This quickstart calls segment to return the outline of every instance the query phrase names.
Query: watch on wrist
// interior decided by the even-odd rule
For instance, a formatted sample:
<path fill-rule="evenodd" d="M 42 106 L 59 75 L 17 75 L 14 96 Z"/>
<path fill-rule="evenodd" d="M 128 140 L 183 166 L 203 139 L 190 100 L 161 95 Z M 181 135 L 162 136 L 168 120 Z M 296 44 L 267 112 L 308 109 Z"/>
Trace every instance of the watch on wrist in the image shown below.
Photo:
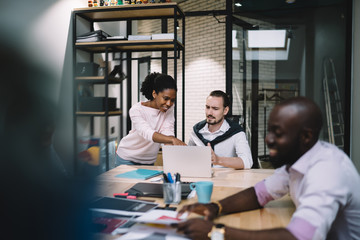
<path fill-rule="evenodd" d="M 219 201 L 215 201 L 211 202 L 212 206 L 213 204 L 217 210 L 216 216 L 219 216 L 222 212 L 222 206 Z"/>
<path fill-rule="evenodd" d="M 225 225 L 223 224 L 217 224 L 213 226 L 211 231 L 209 232 L 208 237 L 212 240 L 225 240 Z"/>

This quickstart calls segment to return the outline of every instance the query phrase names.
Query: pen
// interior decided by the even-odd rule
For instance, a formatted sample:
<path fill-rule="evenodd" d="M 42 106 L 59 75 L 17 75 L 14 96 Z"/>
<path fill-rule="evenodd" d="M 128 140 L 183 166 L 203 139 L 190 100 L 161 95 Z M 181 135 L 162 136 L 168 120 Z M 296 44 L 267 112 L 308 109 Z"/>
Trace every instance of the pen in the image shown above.
<path fill-rule="evenodd" d="M 136 199 L 136 196 L 132 195 L 130 195 L 127 193 L 114 193 L 113 196 L 119 198 L 135 199 Z"/>
<path fill-rule="evenodd" d="M 174 183 L 173 179 L 170 172 L 167 174 L 168 180 L 170 183 Z"/>
<path fill-rule="evenodd" d="M 128 196 L 119 195 L 115 195 L 114 197 L 119 198 L 134 199 L 138 198 L 137 197 L 132 195 Z"/>
<path fill-rule="evenodd" d="M 129 193 L 114 193 L 113 195 L 114 197 L 117 196 L 129 196 Z"/>
<path fill-rule="evenodd" d="M 181 174 L 177 173 L 175 175 L 176 182 L 180 182 L 180 175 Z"/>
<path fill-rule="evenodd" d="M 169 181 L 165 173 L 161 174 L 163 175 L 163 179 L 165 183 L 169 182 Z"/>

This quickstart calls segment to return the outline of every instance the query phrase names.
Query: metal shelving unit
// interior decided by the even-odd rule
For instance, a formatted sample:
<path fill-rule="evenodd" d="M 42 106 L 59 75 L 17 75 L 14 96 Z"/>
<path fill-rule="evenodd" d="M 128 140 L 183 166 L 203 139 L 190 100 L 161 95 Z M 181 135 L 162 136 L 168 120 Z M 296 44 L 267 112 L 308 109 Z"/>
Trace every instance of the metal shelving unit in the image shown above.
<path fill-rule="evenodd" d="M 182 51 L 182 126 L 184 126 L 185 106 L 185 30 L 185 15 L 176 3 L 162 3 L 158 4 L 126 5 L 73 9 L 73 56 L 74 78 L 74 161 L 75 174 L 77 171 L 77 156 L 78 152 L 77 145 L 78 140 L 77 131 L 77 119 L 80 117 L 90 117 L 93 125 L 93 117 L 105 117 L 106 163 L 106 170 L 109 170 L 109 153 L 108 149 L 109 133 L 109 117 L 118 116 L 122 119 L 122 114 L 128 111 L 132 105 L 131 100 L 132 81 L 131 70 L 131 52 L 142 52 L 159 51 L 166 54 L 161 56 L 163 72 L 167 73 L 167 59 L 174 59 L 174 78 L 177 82 L 177 63 Z M 90 23 L 90 31 L 94 31 L 94 22 L 103 22 L 126 21 L 127 31 L 127 35 L 131 35 L 131 21 L 135 20 L 158 19 L 162 19 L 162 25 L 167 25 L 167 19 L 174 19 L 173 29 L 174 33 L 174 39 L 158 40 L 138 40 L 134 41 L 124 40 L 119 40 L 76 43 L 77 29 L 77 18 L 81 18 Z M 105 72 L 108 73 L 107 64 L 110 53 L 125 53 L 127 56 L 119 61 L 126 61 L 126 72 L 127 78 L 122 80 L 111 78 L 107 75 L 101 76 L 77 77 L 75 71 L 77 60 L 77 51 L 80 50 L 89 53 L 92 61 L 94 53 L 105 53 Z M 99 112 L 88 112 L 78 111 L 78 95 L 77 88 L 79 84 L 103 84 L 105 87 L 105 111 Z M 126 98 L 120 94 L 120 108 L 122 105 L 122 101 L 126 101 L 126 110 L 120 109 L 117 111 L 109 111 L 108 106 L 108 99 L 109 95 L 108 88 L 109 84 L 120 84 L 121 88 L 126 80 Z M 178 34 L 177 24 L 180 19 L 182 20 L 182 43 L 177 40 Z M 130 129 L 130 120 L 128 117 L 127 122 L 127 133 Z M 173 51 L 173 57 L 168 57 L 166 52 Z M 162 33 L 166 33 L 165 27 L 162 26 Z M 120 136 L 124 130 L 120 128 Z M 181 137 L 184 139 L 184 132 Z M 120 126 L 124 125 L 121 122 Z"/>

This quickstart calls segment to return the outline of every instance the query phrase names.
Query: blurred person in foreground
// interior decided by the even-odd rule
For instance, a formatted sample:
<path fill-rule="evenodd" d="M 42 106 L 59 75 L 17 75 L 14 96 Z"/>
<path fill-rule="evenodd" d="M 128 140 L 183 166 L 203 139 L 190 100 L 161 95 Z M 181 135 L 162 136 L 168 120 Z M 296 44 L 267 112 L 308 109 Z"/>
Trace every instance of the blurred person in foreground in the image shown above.
<path fill-rule="evenodd" d="M 61 162 L 54 154 L 52 143 L 52 138 L 55 128 L 55 120 L 56 104 L 49 98 L 53 94 L 51 86 L 54 79 L 49 70 L 35 64 L 35 59 L 31 60 L 27 57 L 1 42 L 0 46 L 0 68 L 2 85 L 0 89 L 0 185 L 1 192 L 0 205 L 2 222 L 0 229 L 3 239 L 90 239 L 91 223 L 87 203 L 93 191 L 90 182 L 68 177 L 65 172 Z"/>
<path fill-rule="evenodd" d="M 179 215 L 187 211 L 204 215 L 205 219 L 195 218 L 191 219 L 177 225 L 178 230 L 183 232 L 192 239 L 271 239 L 360 239 L 360 177 L 352 162 L 344 152 L 335 146 L 318 139 L 322 124 L 321 110 L 314 102 L 304 97 L 298 97 L 286 100 L 275 106 L 270 115 L 268 123 L 268 133 L 266 137 L 266 142 L 269 148 L 271 161 L 276 169 L 274 174 L 252 187 L 216 202 L 205 204 L 195 204 L 185 206 L 179 211 Z M 269 201 L 280 198 L 288 193 L 295 204 L 296 209 L 289 224 L 285 228 L 281 228 L 253 231 L 219 225 L 215 226 L 212 220 L 221 215 L 258 209 L 264 207 Z"/>

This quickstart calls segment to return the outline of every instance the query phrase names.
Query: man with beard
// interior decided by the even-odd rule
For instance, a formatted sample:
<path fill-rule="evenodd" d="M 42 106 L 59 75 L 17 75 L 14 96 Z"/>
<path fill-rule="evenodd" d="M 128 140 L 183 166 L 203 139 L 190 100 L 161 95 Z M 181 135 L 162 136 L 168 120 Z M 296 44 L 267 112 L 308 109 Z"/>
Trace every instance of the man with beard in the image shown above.
<path fill-rule="evenodd" d="M 229 120 L 225 118 L 230 109 L 230 98 L 222 91 L 216 90 L 211 92 L 206 101 L 205 109 L 206 119 L 194 125 L 188 145 L 197 146 L 211 146 L 212 150 L 212 162 L 215 167 L 218 166 L 228 167 L 238 169 L 246 169 L 251 168 L 253 164 L 251 152 L 243 128 L 237 123 Z"/>
<path fill-rule="evenodd" d="M 357 188 L 360 184 L 360 177 L 353 164 L 346 154 L 335 146 L 318 140 L 319 135 L 322 125 L 322 116 L 319 107 L 312 101 L 302 96 L 286 100 L 275 106 L 270 115 L 268 123 L 268 132 L 266 139 L 270 152 L 271 161 L 277 169 L 273 175 L 258 183 L 254 186 L 219 201 L 207 204 L 195 204 L 185 206 L 179 211 L 179 215 L 187 211 L 205 215 L 204 219 L 195 218 L 179 224 L 177 228 L 193 239 L 301 239 L 360 239 L 360 192 Z M 282 228 L 254 231 L 243 230 L 220 225 L 214 226 L 211 220 L 220 215 L 257 209 L 262 207 L 271 200 L 279 198 L 289 193 L 296 206 L 296 210 L 286 228 Z"/>

